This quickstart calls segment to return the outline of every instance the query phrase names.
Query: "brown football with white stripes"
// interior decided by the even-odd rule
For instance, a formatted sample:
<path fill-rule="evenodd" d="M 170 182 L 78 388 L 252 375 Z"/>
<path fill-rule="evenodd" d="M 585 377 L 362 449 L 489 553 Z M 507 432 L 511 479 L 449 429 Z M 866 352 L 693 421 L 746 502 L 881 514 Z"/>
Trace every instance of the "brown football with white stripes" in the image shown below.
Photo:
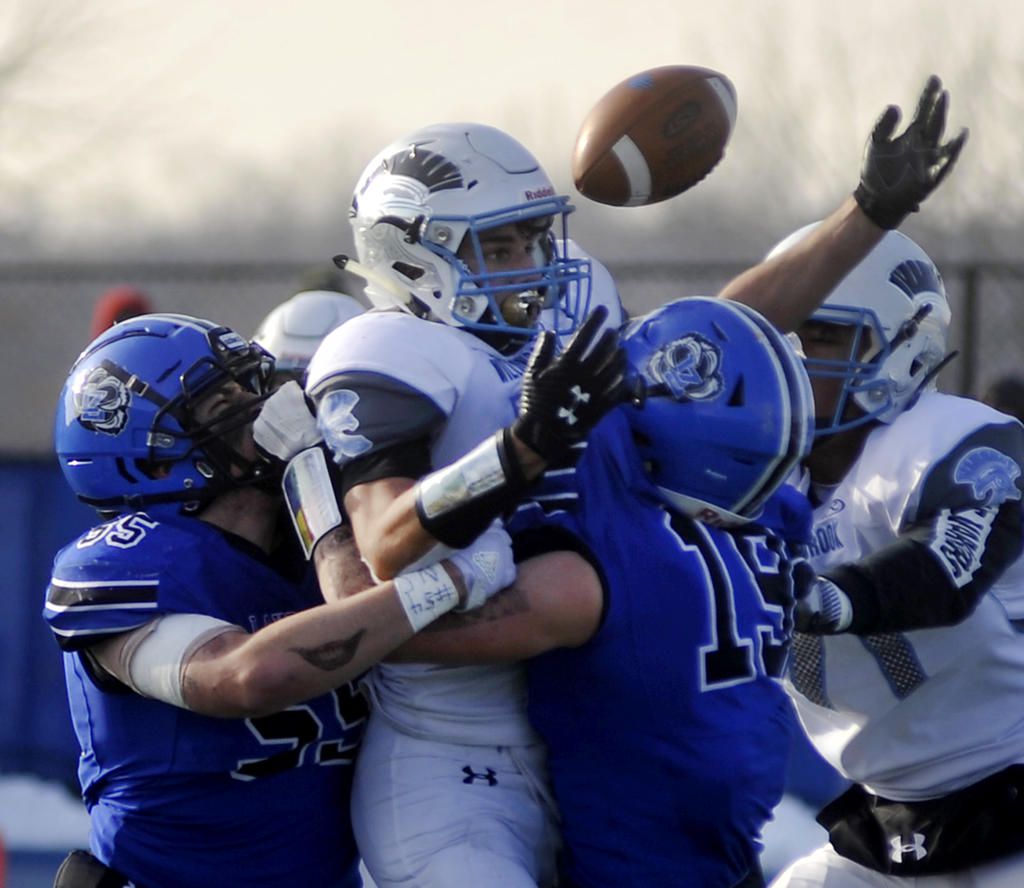
<path fill-rule="evenodd" d="M 735 124 L 737 109 L 735 88 L 724 75 L 706 68 L 690 66 L 664 66 L 639 73 L 618 84 L 600 98 L 587 115 L 578 134 L 572 158 L 572 172 L 576 188 L 589 199 L 615 206 L 645 206 L 676 196 L 702 180 L 721 160 Z"/>

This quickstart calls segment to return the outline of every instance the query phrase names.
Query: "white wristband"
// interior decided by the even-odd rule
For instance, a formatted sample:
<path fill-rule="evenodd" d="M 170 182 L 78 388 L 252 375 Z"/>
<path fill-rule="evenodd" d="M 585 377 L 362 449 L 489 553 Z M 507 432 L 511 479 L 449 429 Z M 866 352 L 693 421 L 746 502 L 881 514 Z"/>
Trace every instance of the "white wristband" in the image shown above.
<path fill-rule="evenodd" d="M 324 451 L 317 446 L 302 451 L 288 462 L 283 476 L 282 485 L 284 496 L 292 522 L 308 561 L 316 544 L 322 537 L 342 523 L 342 518 L 327 466 Z"/>
<path fill-rule="evenodd" d="M 458 605 L 459 599 L 457 588 L 445 569 L 439 563 L 417 571 L 401 574 L 394 579 L 394 585 L 400 602 L 414 631 L 418 631 Z"/>

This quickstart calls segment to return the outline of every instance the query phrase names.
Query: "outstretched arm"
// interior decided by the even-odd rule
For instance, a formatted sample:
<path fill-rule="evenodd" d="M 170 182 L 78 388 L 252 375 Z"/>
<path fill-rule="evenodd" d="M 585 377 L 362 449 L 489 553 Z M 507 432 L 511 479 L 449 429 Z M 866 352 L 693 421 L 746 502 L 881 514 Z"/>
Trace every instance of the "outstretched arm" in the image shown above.
<path fill-rule="evenodd" d="M 794 247 L 740 274 L 719 293 L 720 297 L 740 301 L 756 309 L 783 330 L 793 330 L 805 320 L 844 277 L 875 246 L 887 230 L 894 229 L 932 193 L 951 171 L 968 136 L 965 129 L 948 142 L 942 143 L 949 98 L 938 77 L 931 76 L 920 97 L 914 117 L 903 133 L 893 136 L 901 114 L 896 106 L 888 106 L 877 122 L 866 145 L 859 183 L 853 194 L 808 237 Z"/>
<path fill-rule="evenodd" d="M 760 263 L 742 273 L 727 284 L 719 294 L 720 298 L 733 299 L 754 308 L 783 331 L 793 331 L 805 321 L 853 267 L 867 255 L 885 233 L 866 216 L 851 196 L 808 237 L 784 252 Z"/>

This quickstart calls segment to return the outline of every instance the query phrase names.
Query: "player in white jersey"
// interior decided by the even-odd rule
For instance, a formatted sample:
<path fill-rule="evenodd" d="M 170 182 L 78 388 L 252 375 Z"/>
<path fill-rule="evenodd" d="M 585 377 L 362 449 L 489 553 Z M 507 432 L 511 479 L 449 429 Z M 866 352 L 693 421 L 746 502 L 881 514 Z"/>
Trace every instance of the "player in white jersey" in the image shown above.
<path fill-rule="evenodd" d="M 338 263 L 364 276 L 375 310 L 349 322 L 329 336 L 310 366 L 307 390 L 318 403 L 320 427 L 340 469 L 340 490 L 362 557 L 378 577 L 387 577 L 467 543 L 522 490 L 523 481 L 508 458 L 508 434 L 492 437 L 515 418 L 525 351 L 540 317 L 564 339 L 596 300 L 618 308 L 610 275 L 565 236 L 564 221 L 572 208 L 522 146 L 500 131 L 475 124 L 450 124 L 423 129 L 383 150 L 368 166 L 356 188 L 351 215 L 359 262 L 340 257 Z M 379 885 L 526 885 L 549 882 L 553 871 L 554 817 L 544 785 L 543 753 L 523 714 L 522 675 L 517 666 L 459 668 L 388 666 L 372 678 L 376 709 L 360 759 L 354 803 L 362 854 Z M 873 216 L 851 197 L 801 249 L 743 274 L 719 295 L 751 304 L 782 327 L 800 319 L 883 234 Z M 581 375 L 570 399 L 553 406 L 547 422 L 513 426 L 543 465 L 557 462 L 566 451 L 554 438 L 579 440 L 615 387 L 605 369 L 603 382 Z M 872 193 L 881 206 L 911 211 L 938 183 L 956 155 L 937 146 L 941 128 L 914 142 L 879 138 L 892 164 L 909 170 L 893 189 L 876 185 Z M 868 156 L 861 185 L 877 179 L 880 153 Z M 543 397 L 542 386 L 524 394 L 519 409 Z M 932 89 L 927 109 L 931 114 L 937 93 Z"/>
<path fill-rule="evenodd" d="M 976 401 L 938 393 L 934 378 L 945 363 L 950 312 L 939 273 L 927 255 L 908 237 L 891 231 L 800 330 L 816 399 L 819 428 L 804 480 L 816 505 L 810 559 L 818 576 L 801 606 L 789 682 L 803 725 L 818 751 L 854 785 L 822 810 L 819 819 L 830 831 L 830 844 L 791 865 L 773 884 L 789 888 L 909 885 L 932 888 L 992 888 L 1024 885 L 1024 724 L 1019 703 L 1024 696 L 1024 562 L 1021 558 L 1024 428 L 1017 420 Z M 782 252 L 809 234 L 804 228 L 775 248 Z"/>
<path fill-rule="evenodd" d="M 378 576 L 392 576 L 417 559 L 438 557 L 437 543 L 465 546 L 476 532 L 462 520 L 429 520 L 418 480 L 437 468 L 451 465 L 515 420 L 528 346 L 540 317 L 564 339 L 578 327 L 590 304 L 594 261 L 565 237 L 564 220 L 571 208 L 528 152 L 502 132 L 471 124 L 428 128 L 388 147 L 369 165 L 356 189 L 352 216 L 359 261 L 348 266 L 367 275 L 367 293 L 376 306 L 402 309 L 372 312 L 351 321 L 328 337 L 310 365 L 308 391 L 316 399 L 323 434 L 341 469 L 344 500 L 363 557 Z M 365 746 L 353 803 L 363 856 L 378 885 L 414 878 L 417 884 L 535 884 L 552 879 L 554 809 L 546 797 L 542 746 L 525 718 L 523 672 L 513 665 L 448 668 L 394 664 L 375 671 L 370 683 L 375 704 L 372 735 Z M 422 520 L 411 534 L 388 522 L 414 490 Z M 609 310 L 608 326 L 618 327 L 622 312 L 610 276 L 600 268 L 601 301 Z"/>

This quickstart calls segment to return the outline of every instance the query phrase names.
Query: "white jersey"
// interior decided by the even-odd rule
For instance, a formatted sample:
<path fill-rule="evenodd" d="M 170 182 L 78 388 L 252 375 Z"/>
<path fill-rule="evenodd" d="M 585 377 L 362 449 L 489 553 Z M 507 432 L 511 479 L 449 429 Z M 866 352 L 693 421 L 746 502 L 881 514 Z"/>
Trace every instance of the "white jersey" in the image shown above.
<path fill-rule="evenodd" d="M 803 725 L 819 752 L 844 775 L 881 796 L 905 802 L 945 795 L 1024 759 L 1024 623 L 1024 560 L 1017 558 L 982 598 L 970 616 L 953 626 L 875 635 L 796 636 L 789 682 Z M 928 391 L 913 409 L 871 432 L 858 459 L 839 486 L 815 510 L 811 560 L 818 573 L 858 560 L 894 542 L 925 510 L 935 515 L 933 490 L 973 483 L 975 497 L 985 484 L 1003 484 L 1004 500 L 1019 500 L 1019 464 L 983 444 L 990 428 L 1013 420 L 977 402 Z M 956 560 L 979 557 L 985 543 L 984 530 L 979 540 L 962 537 L 945 570 L 956 571 Z M 986 477 L 984 459 L 998 460 L 996 474 Z"/>
<path fill-rule="evenodd" d="M 430 400 L 446 418 L 430 449 L 434 468 L 449 464 L 514 420 L 527 354 L 507 359 L 473 334 L 444 324 L 424 321 L 400 311 L 372 311 L 355 318 L 330 333 L 310 363 L 307 390 L 314 391 L 339 374 L 354 372 L 372 373 L 409 387 Z M 411 735 L 459 744 L 505 746 L 540 742 L 526 718 L 524 670 L 515 663 L 457 667 L 430 665 L 384 663 L 374 668 L 370 684 L 378 712 L 398 729 Z M 350 413 L 344 416 L 343 429 L 323 430 L 333 452 L 347 449 L 354 456 L 371 445 Z M 606 269 L 603 273 L 600 299 L 614 306 L 613 321 L 621 316 L 617 294 Z M 575 257 L 586 254 L 574 247 Z"/>

